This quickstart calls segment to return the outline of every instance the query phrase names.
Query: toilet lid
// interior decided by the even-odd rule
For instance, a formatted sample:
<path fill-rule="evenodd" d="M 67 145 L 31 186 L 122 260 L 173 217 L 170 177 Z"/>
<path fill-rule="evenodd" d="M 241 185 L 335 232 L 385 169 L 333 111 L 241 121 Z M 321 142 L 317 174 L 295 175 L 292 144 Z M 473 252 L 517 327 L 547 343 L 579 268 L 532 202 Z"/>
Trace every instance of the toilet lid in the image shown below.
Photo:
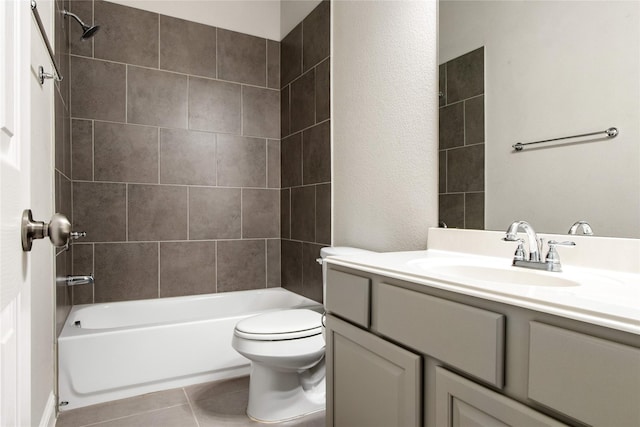
<path fill-rule="evenodd" d="M 289 310 L 276 311 L 255 316 L 238 322 L 235 328 L 235 334 L 239 337 L 256 340 L 284 340 L 308 337 L 322 333 L 321 314 L 308 309 L 293 309 Z"/>

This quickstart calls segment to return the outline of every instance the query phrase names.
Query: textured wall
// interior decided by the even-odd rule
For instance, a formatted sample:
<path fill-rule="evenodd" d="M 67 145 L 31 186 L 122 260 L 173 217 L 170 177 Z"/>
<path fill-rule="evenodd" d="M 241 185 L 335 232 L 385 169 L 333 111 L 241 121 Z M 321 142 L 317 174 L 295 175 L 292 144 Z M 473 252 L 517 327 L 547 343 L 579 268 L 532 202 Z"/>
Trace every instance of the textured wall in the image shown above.
<path fill-rule="evenodd" d="M 444 222 L 448 227 L 474 229 L 484 229 L 484 188 L 485 166 L 484 101 L 484 48 L 480 48 L 440 65 L 439 70 L 440 101 L 439 118 L 439 221 Z"/>
<path fill-rule="evenodd" d="M 333 146 L 333 243 L 383 251 L 426 248 L 428 227 L 437 225 L 437 97 L 436 2 L 405 2 L 337 2 L 333 3 L 332 62 Z"/>
<path fill-rule="evenodd" d="M 95 273 L 95 286 L 78 286 L 73 289 L 73 303 L 86 303 L 164 297 L 280 286 L 280 98 L 279 43 L 107 2 L 72 1 L 72 12 L 103 27 L 89 42 L 79 42 L 78 26 L 71 26 L 71 52 L 70 101 L 72 150 L 71 167 L 74 229 L 87 231 L 87 237 L 73 247 L 73 274 Z"/>
<path fill-rule="evenodd" d="M 282 152 L 281 166 L 282 174 L 281 208 L 282 264 L 282 287 L 322 302 L 322 269 L 315 261 L 319 256 L 320 247 L 331 244 L 331 172 L 330 129 L 330 3 L 324 0 L 282 40 L 281 108 Z"/>

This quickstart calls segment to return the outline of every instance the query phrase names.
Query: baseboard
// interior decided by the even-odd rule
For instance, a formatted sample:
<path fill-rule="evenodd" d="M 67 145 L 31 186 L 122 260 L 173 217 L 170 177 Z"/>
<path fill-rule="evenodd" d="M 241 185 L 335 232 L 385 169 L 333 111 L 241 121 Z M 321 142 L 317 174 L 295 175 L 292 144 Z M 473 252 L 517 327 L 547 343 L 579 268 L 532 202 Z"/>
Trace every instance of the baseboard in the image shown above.
<path fill-rule="evenodd" d="M 56 423 L 56 398 L 53 392 L 51 392 L 48 399 L 39 424 L 39 427 L 54 427 Z"/>

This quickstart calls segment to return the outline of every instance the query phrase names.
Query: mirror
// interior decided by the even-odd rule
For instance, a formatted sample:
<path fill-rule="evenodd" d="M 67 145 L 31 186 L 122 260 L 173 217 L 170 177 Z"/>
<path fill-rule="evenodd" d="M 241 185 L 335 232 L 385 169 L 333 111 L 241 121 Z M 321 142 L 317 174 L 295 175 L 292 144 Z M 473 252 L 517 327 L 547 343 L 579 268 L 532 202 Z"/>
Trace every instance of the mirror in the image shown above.
<path fill-rule="evenodd" d="M 587 220 L 597 236 L 640 238 L 640 1 L 463 1 L 441 0 L 439 4 L 439 55 L 441 92 L 440 115 L 440 219 L 449 226 L 504 231 L 513 220 L 527 220 L 539 232 L 566 234 L 573 222 Z M 612 139 L 603 134 L 532 145 L 518 152 L 511 147 L 518 142 L 524 143 L 601 131 L 615 126 L 620 134 Z"/>

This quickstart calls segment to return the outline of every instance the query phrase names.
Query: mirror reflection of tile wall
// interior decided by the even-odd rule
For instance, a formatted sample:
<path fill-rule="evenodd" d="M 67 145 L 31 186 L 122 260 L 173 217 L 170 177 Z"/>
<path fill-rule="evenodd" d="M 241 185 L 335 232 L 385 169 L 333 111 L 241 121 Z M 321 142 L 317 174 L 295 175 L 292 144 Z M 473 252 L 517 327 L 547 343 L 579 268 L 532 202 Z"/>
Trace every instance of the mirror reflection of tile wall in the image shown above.
<path fill-rule="evenodd" d="M 440 65 L 439 70 L 440 107 L 439 112 L 439 223 L 451 228 L 484 229 L 484 197 L 485 185 L 484 178 L 485 140 L 484 117 L 484 48 L 482 47 Z"/>

